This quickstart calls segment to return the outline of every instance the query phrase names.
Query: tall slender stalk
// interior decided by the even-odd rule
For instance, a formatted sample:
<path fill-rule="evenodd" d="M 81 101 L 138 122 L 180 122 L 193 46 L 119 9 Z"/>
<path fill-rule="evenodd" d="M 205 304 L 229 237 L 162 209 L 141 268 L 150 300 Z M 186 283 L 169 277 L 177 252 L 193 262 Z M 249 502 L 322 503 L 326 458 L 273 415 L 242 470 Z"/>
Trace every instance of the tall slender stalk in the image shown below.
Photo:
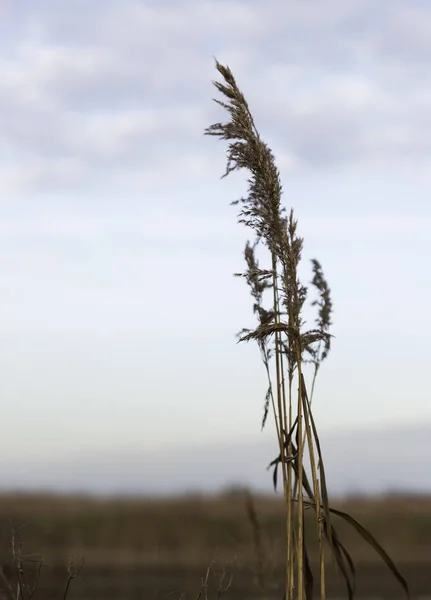
<path fill-rule="evenodd" d="M 282 462 L 283 484 L 286 514 L 286 565 L 289 565 L 290 561 L 291 514 L 291 503 L 288 501 L 290 496 L 288 487 L 289 483 L 284 450 L 284 446 L 283 431 L 286 431 L 286 415 L 285 392 L 284 380 L 282 373 L 282 358 L 280 332 L 275 330 L 275 352 L 276 370 L 277 392 L 278 418 L 278 434 L 280 451 L 282 454 Z M 277 263 L 275 254 L 272 252 L 273 288 L 273 301 L 274 323 L 279 325 L 279 307 L 278 292 Z M 290 592 L 289 578 L 286 576 L 286 586 L 285 590 L 286 598 L 289 598 Z"/>
<path fill-rule="evenodd" d="M 232 72 L 216 61 L 217 68 L 225 83 L 214 82 L 215 87 L 227 98 L 227 103 L 214 100 L 230 113 L 230 121 L 223 124 L 217 123 L 206 129 L 204 133 L 229 141 L 225 177 L 232 171 L 244 168 L 252 174 L 248 182 L 248 195 L 232 204 L 240 204 L 239 221 L 253 231 L 256 242 L 247 244 L 244 252 L 248 271 L 238 275 L 245 277 L 254 298 L 254 311 L 258 318 L 258 325 L 254 330 L 243 329 L 239 341 L 257 341 L 268 378 L 268 389 L 265 400 L 263 427 L 270 407 L 273 412 L 280 455 L 272 462 L 274 482 L 276 488 L 279 466 L 282 472 L 286 525 L 285 600 L 294 600 L 295 592 L 297 600 L 312 600 L 314 581 L 304 534 L 304 508 L 311 508 L 315 514 L 319 554 L 320 598 L 326 600 L 325 541 L 329 545 L 334 561 L 344 578 L 349 599 L 353 597 L 355 589 L 355 571 L 351 557 L 341 542 L 331 521 L 331 514 L 344 519 L 378 552 L 409 597 L 407 584 L 389 557 L 369 532 L 348 515 L 329 507 L 329 503 L 322 452 L 303 373 L 305 362 L 312 362 L 314 366 L 311 400 L 314 392 L 316 377 L 321 363 L 327 356 L 330 349 L 330 333 L 332 304 L 329 289 L 318 261 L 312 261 L 314 275 L 312 283 L 319 293 L 319 299 L 312 303 L 320 308 L 315 328 L 304 332 L 301 313 L 308 292 L 298 279 L 298 270 L 304 241 L 297 234 L 297 224 L 292 211 L 287 218 L 281 204 L 282 187 L 272 152 L 260 137 L 245 98 L 238 88 Z M 269 252 L 271 268 L 267 270 L 260 268 L 255 256 L 255 249 L 259 243 Z M 272 289 L 271 310 L 263 308 L 265 294 Z M 310 478 L 304 467 L 304 452 L 307 447 L 310 461 Z M 275 361 L 275 399 L 273 394 L 271 360 Z M 296 376 L 298 386 L 296 404 L 293 397 L 293 381 Z M 292 510 L 295 502 L 297 510 Z"/>

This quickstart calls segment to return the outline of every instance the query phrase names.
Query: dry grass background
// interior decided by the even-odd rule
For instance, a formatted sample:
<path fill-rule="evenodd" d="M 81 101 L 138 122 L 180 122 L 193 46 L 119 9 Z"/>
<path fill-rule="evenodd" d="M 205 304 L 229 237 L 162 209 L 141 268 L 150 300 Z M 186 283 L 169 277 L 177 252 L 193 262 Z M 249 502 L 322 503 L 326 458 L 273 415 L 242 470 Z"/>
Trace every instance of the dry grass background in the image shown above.
<path fill-rule="evenodd" d="M 245 591 L 261 598 L 259 580 L 261 570 L 274 589 L 275 597 L 281 597 L 285 551 L 285 511 L 281 496 L 254 495 L 253 500 L 263 548 L 263 566 L 256 550 L 255 531 L 247 509 L 247 497 L 238 492 L 210 496 L 188 495 L 171 498 L 118 498 L 104 499 L 80 496 L 8 494 L 0 496 L 0 534 L 2 538 L 1 564 L 10 566 L 9 545 L 10 520 L 17 527 L 24 526 L 19 535 L 25 542 L 25 553 L 43 555 L 47 566 L 41 576 L 41 593 L 44 598 L 60 598 L 59 592 L 66 581 L 68 560 L 73 551 L 77 564 L 83 557 L 86 563 L 79 577 L 72 584 L 68 598 L 161 598 L 177 589 L 189 591 L 188 597 L 195 598 L 200 577 L 216 556 L 219 565 L 227 561 L 234 576 L 231 589 L 225 597 L 237 600 Z M 349 512 L 368 527 L 396 561 L 405 573 L 415 575 L 416 581 L 411 581 L 413 595 L 431 593 L 431 578 L 425 583 L 431 559 L 431 497 L 389 495 L 376 498 L 355 497 L 333 501 L 334 506 Z M 390 598 L 401 598 L 402 594 L 379 558 L 350 527 L 340 521 L 339 533 L 349 547 L 358 569 L 358 598 L 371 591 Z M 318 564 L 318 549 L 313 531 L 310 527 L 310 554 L 314 564 Z M 335 587 L 328 578 L 329 591 L 336 589 L 343 598 L 343 586 Z M 142 594 L 144 588 L 150 596 Z"/>
<path fill-rule="evenodd" d="M 80 496 L 8 494 L 0 496 L 0 531 L 3 538 L 2 561 L 8 557 L 10 521 L 22 528 L 21 537 L 25 540 L 27 552 L 43 553 L 48 563 L 65 565 L 72 551 L 78 557 L 84 555 L 87 564 L 120 566 L 137 564 L 156 565 L 171 564 L 204 568 L 213 557 L 216 549 L 223 557 L 250 564 L 256 560 L 252 529 L 243 493 L 227 493 L 213 496 L 186 495 L 172 498 L 132 498 L 104 499 Z M 349 512 L 370 528 L 376 537 L 399 563 L 431 562 L 431 497 L 392 495 L 374 498 L 354 497 L 332 502 L 336 507 Z M 284 508 L 281 496 L 254 495 L 253 500 L 261 529 L 266 552 L 278 567 L 284 560 Z M 380 564 L 381 560 L 350 527 L 340 521 L 340 533 L 358 560 Z M 310 543 L 312 549 L 314 536 L 310 534 Z"/>

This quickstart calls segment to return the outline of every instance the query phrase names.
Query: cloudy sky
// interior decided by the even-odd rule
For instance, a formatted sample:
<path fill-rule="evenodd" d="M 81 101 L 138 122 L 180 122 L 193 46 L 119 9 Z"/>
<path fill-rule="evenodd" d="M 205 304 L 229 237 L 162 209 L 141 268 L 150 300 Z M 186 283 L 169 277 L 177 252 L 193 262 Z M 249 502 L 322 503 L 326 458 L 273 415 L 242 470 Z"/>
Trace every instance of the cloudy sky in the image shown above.
<path fill-rule="evenodd" d="M 88 459 L 119 454 L 174 457 L 185 448 L 220 447 L 220 461 L 229 460 L 228 444 L 269 441 L 274 432 L 259 433 L 265 381 L 256 347 L 235 344 L 236 331 L 254 324 L 248 289 L 231 274 L 243 269 L 242 250 L 249 233 L 236 223 L 236 211 L 228 204 L 245 193 L 245 173 L 220 180 L 225 168 L 225 143 L 202 135 L 204 128 L 227 117 L 211 99 L 217 94 L 211 80 L 218 78 L 213 57 L 230 66 L 248 100 L 260 133 L 273 149 L 281 173 L 286 208 L 294 207 L 305 242 L 303 280 L 310 281 L 309 259 L 316 257 L 321 261 L 332 290 L 335 311 L 333 351 L 322 369 L 316 392 L 315 416 L 323 432 L 383 430 L 431 423 L 431 405 L 428 394 L 431 277 L 430 272 L 431 230 L 431 4 L 424 0 L 227 1 L 63 0 L 5 0 L 0 7 L 0 388 L 3 407 L 0 468 L 6 486 L 14 469 L 25 483 L 30 468 L 35 478 L 51 472 L 50 461 L 78 471 Z M 177 468 L 178 481 L 188 481 L 187 460 Z M 139 477 L 139 460 L 130 478 Z"/>

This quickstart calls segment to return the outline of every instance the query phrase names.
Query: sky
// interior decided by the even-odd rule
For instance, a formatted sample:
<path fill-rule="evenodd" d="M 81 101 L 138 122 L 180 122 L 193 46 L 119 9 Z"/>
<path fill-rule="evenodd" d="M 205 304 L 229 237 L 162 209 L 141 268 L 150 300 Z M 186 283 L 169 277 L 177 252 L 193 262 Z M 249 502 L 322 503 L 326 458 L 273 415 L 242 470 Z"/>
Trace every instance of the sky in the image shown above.
<path fill-rule="evenodd" d="M 95 478 L 84 475 L 89 464 L 104 464 L 108 470 L 95 467 L 101 489 L 123 470 L 109 471 L 114 456 L 133 463 L 123 484 L 157 488 L 156 467 L 142 478 L 142 467 L 153 456 L 155 465 L 172 465 L 179 487 L 191 480 L 192 454 L 211 448 L 221 474 L 242 448 L 272 443 L 274 430 L 259 431 L 266 383 L 257 347 L 236 343 L 235 333 L 254 324 L 249 289 L 233 273 L 243 270 L 243 247 L 252 234 L 237 223 L 236 208 L 229 204 L 246 193 L 246 172 L 221 180 L 226 164 L 226 142 L 202 135 L 205 128 L 228 117 L 214 101 L 215 58 L 231 68 L 248 101 L 261 135 L 273 150 L 281 174 L 284 206 L 294 208 L 304 245 L 301 275 L 305 284 L 311 280 L 310 258 L 319 259 L 331 288 L 334 307 L 333 348 L 318 377 L 314 416 L 331 449 L 343 434 L 343 453 L 354 435 L 388 439 L 405 424 L 411 432 L 408 445 L 423 462 L 424 445 L 413 432 L 431 431 L 431 407 L 428 391 L 431 278 L 430 272 L 431 182 L 431 3 L 418 0 L 235 1 L 39 0 L 3 0 L 0 9 L 0 389 L 3 410 L 0 461 L 1 485 L 60 485 L 60 479 L 91 489 Z M 383 469 L 394 448 L 382 442 L 379 449 Z M 351 460 L 364 454 L 360 444 Z M 419 468 L 415 485 L 423 482 Z"/>

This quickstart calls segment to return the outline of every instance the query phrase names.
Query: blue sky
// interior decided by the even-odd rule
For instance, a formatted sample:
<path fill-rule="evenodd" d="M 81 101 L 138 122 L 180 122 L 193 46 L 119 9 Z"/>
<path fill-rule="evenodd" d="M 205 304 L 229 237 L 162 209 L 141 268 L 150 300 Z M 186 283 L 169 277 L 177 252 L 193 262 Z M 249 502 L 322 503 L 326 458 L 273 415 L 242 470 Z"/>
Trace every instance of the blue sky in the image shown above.
<path fill-rule="evenodd" d="M 265 382 L 257 347 L 236 344 L 235 332 L 254 323 L 246 284 L 231 275 L 243 269 L 242 253 L 248 232 L 236 223 L 236 211 L 228 204 L 246 192 L 245 173 L 220 181 L 225 168 L 225 143 L 203 136 L 204 128 L 227 117 L 211 99 L 218 94 L 210 81 L 218 77 L 212 56 L 231 67 L 250 105 L 260 133 L 273 149 L 281 174 L 286 208 L 294 207 L 305 244 L 302 272 L 304 283 L 310 280 L 309 259 L 319 258 L 331 287 L 335 309 L 333 350 L 322 370 L 316 391 L 315 416 L 326 435 L 352 430 L 391 429 L 407 421 L 410 426 L 431 424 L 431 404 L 428 399 L 431 193 L 431 4 L 417 0 L 328 0 L 323 3 L 270 0 L 266 2 L 186 0 L 182 2 L 6 0 L 0 9 L 0 335 L 0 391 L 3 404 L 0 466 L 8 483 L 10 465 L 41 475 L 51 472 L 50 461 L 79 469 L 89 459 L 124 452 L 137 456 L 219 444 L 221 461 L 229 460 L 228 445 L 237 440 L 270 440 L 273 432 L 259 433 Z"/>

